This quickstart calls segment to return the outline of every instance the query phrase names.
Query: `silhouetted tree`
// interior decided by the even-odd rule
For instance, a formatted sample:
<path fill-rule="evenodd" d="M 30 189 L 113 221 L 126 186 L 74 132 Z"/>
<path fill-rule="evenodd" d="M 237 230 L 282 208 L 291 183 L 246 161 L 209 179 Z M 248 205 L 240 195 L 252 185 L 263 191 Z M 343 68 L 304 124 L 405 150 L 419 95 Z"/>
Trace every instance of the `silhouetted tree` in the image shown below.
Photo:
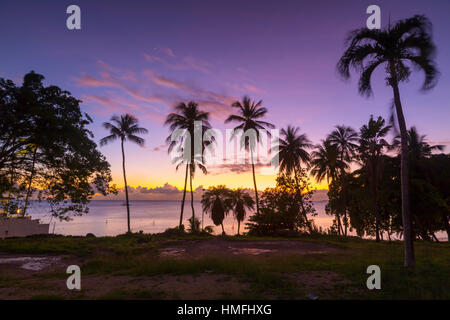
<path fill-rule="evenodd" d="M 302 163 L 307 167 L 309 164 L 310 156 L 307 150 L 313 148 L 311 141 L 307 138 L 306 134 L 299 134 L 300 127 L 289 126 L 285 129 L 280 130 L 281 136 L 279 139 L 279 145 L 274 147 L 273 150 L 278 150 L 278 154 L 275 155 L 274 159 L 278 159 L 279 163 L 280 171 L 285 173 L 288 175 L 293 175 L 297 184 L 297 188 L 296 192 L 301 203 L 302 211 L 306 219 L 306 211 L 303 203 L 301 194 L 300 183 L 298 180 L 299 174 L 302 169 Z"/>
<path fill-rule="evenodd" d="M 252 197 L 248 194 L 246 190 L 240 188 L 233 190 L 230 191 L 231 208 L 238 223 L 238 236 L 240 233 L 240 225 L 242 221 L 244 221 L 246 214 L 246 210 L 253 210 L 254 208 L 255 202 Z"/>
<path fill-rule="evenodd" d="M 382 117 L 378 117 L 375 121 L 371 115 L 369 122 L 361 127 L 360 132 L 360 136 L 359 157 L 367 173 L 368 183 L 371 187 L 373 204 L 373 210 L 376 221 L 376 229 L 375 233 L 377 243 L 380 239 L 380 218 L 378 202 L 379 185 L 383 169 L 383 153 L 389 148 L 389 144 L 385 139 L 386 136 L 391 128 L 390 126 L 385 126 L 385 121 Z"/>
<path fill-rule="evenodd" d="M 399 83 L 407 81 L 411 73 L 411 65 L 418 69 L 423 70 L 425 74 L 425 78 L 422 89 L 427 90 L 432 88 L 436 83 L 438 72 L 434 62 L 435 48 L 432 39 L 431 32 L 432 26 L 430 21 L 423 15 L 417 15 L 411 18 L 399 21 L 394 27 L 381 30 L 364 28 L 350 32 L 348 39 L 348 47 L 339 61 L 337 67 L 340 74 L 346 78 L 350 78 L 350 68 L 352 67 L 360 73 L 359 86 L 359 93 L 369 96 L 372 92 L 371 83 L 371 76 L 377 67 L 384 65 L 387 73 L 387 83 L 393 90 L 395 108 L 401 136 L 401 158 L 402 214 L 404 233 L 405 259 L 404 264 L 406 268 L 415 268 L 415 261 L 409 204 L 408 159 L 407 128 L 400 97 Z"/>
<path fill-rule="evenodd" d="M 179 228 L 181 229 L 182 225 L 188 173 L 189 172 L 190 179 L 192 219 L 195 220 L 195 214 L 193 202 L 193 194 L 192 181 L 195 171 L 196 166 L 200 168 L 204 174 L 208 173 L 204 164 L 204 159 L 203 154 L 205 145 L 208 143 L 203 140 L 203 134 L 201 138 L 202 142 L 201 151 L 195 150 L 194 145 L 194 133 L 196 129 L 196 123 L 200 123 L 201 134 L 211 127 L 209 120 L 209 113 L 200 110 L 197 103 L 191 101 L 187 104 L 183 102 L 175 106 L 175 112 L 169 114 L 166 119 L 165 125 L 169 125 L 171 135 L 165 140 L 169 146 L 168 149 L 169 154 L 177 145 L 179 150 L 184 154 L 174 160 L 178 163 L 176 168 L 183 164 L 186 164 L 186 170 L 184 188 L 180 214 Z M 173 140 L 172 134 L 177 131 L 183 131 Z"/>
<path fill-rule="evenodd" d="M 148 130 L 140 126 L 139 128 L 138 119 L 132 115 L 128 114 L 124 114 L 119 117 L 115 115 L 111 118 L 111 122 L 104 122 L 103 125 L 105 129 L 109 130 L 110 134 L 100 140 L 100 145 L 105 145 L 118 139 L 120 139 L 121 145 L 123 174 L 125 189 L 127 213 L 127 219 L 128 233 L 131 233 L 130 222 L 130 213 L 129 206 L 128 187 L 126 177 L 125 159 L 124 142 L 128 141 L 133 142 L 143 147 L 145 140 L 137 135 L 144 134 L 148 133 Z"/>
<path fill-rule="evenodd" d="M 115 192 L 114 186 L 110 186 L 111 177 L 109 164 L 97 149 L 97 145 L 91 140 L 93 135 L 86 127 L 93 122 L 91 118 L 80 110 L 80 101 L 56 86 L 43 86 L 44 76 L 31 72 L 25 75 L 22 86 L 18 87 L 10 80 L 0 79 L 0 198 L 6 191 L 9 199 L 21 200 L 24 195 L 24 207 L 20 208 L 21 201 L 16 203 L 16 212 L 22 209 L 21 214 L 26 215 L 30 197 L 34 195 L 38 200 L 47 200 L 51 207 L 51 215 L 67 221 L 71 214 L 80 215 L 89 212 L 87 205 L 96 192 L 106 195 L 110 192 Z M 4 210 L 8 212 L 12 209 L 6 201 Z"/>
<path fill-rule="evenodd" d="M 244 96 L 242 101 L 237 101 L 232 104 L 233 107 L 237 108 L 237 114 L 230 115 L 225 121 L 225 123 L 234 122 L 241 123 L 233 129 L 235 133 L 239 130 L 243 130 L 243 133 L 250 132 L 256 136 L 253 140 L 248 136 L 244 135 L 244 141 L 241 141 L 241 147 L 244 146 L 246 150 L 250 150 L 254 187 L 255 191 L 256 211 L 259 212 L 258 193 L 255 174 L 254 157 L 254 150 L 256 146 L 256 143 L 260 141 L 260 135 L 259 130 L 266 130 L 269 128 L 274 128 L 274 125 L 266 121 L 258 120 L 264 117 L 268 110 L 264 107 L 262 107 L 262 100 L 257 102 L 251 100 L 248 96 Z M 269 132 L 266 133 L 270 136 Z"/>
<path fill-rule="evenodd" d="M 338 126 L 330 133 L 327 138 L 332 144 L 337 146 L 338 151 L 340 159 L 340 161 L 349 164 L 353 161 L 353 157 L 355 150 L 358 146 L 355 142 L 359 141 L 358 140 L 358 135 L 354 129 L 347 126 L 342 125 Z M 346 183 L 346 172 L 344 168 L 341 168 L 340 173 L 340 180 L 342 184 L 344 200 L 343 198 L 343 222 L 345 226 L 344 235 L 347 235 L 348 222 L 347 219 L 347 214 Z M 341 225 L 339 216 L 338 227 Z"/>
<path fill-rule="evenodd" d="M 222 229 L 223 236 L 225 233 L 223 225 L 223 221 L 225 217 L 232 208 L 231 190 L 227 188 L 223 185 L 218 186 L 209 188 L 203 193 L 201 202 L 202 204 L 202 208 L 204 212 L 209 212 L 214 224 L 217 226 L 221 225 Z"/>

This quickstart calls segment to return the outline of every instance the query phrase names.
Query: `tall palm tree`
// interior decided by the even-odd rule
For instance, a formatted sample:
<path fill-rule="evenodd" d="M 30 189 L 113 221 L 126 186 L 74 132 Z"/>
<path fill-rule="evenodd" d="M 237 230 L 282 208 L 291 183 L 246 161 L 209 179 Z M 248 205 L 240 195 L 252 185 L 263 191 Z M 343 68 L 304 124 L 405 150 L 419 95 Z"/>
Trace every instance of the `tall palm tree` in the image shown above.
<path fill-rule="evenodd" d="M 241 188 L 237 188 L 239 189 L 231 190 L 230 194 L 231 204 L 231 208 L 238 223 L 238 236 L 240 233 L 240 224 L 245 218 L 246 214 L 246 210 L 253 210 L 254 208 L 255 202 L 251 196 L 247 192 L 247 191 Z"/>
<path fill-rule="evenodd" d="M 375 219 L 375 226 L 376 242 L 380 240 L 379 229 L 380 231 L 380 220 L 378 204 L 378 187 L 381 177 L 383 165 L 383 152 L 389 149 L 390 145 L 385 139 L 392 126 L 385 126 L 385 121 L 382 117 L 378 117 L 375 121 L 372 115 L 371 116 L 369 122 L 361 127 L 360 132 L 360 137 L 359 156 L 367 172 L 368 181 L 372 191 L 373 204 L 373 208 Z"/>
<path fill-rule="evenodd" d="M 350 68 L 353 67 L 360 74 L 359 85 L 360 94 L 369 96 L 372 92 L 371 83 L 371 76 L 377 67 L 384 65 L 387 73 L 387 84 L 392 87 L 395 107 L 401 138 L 401 177 L 402 211 L 405 259 L 404 264 L 405 268 L 415 268 L 415 260 L 412 233 L 412 225 L 409 205 L 407 128 L 400 97 L 399 83 L 407 81 L 411 73 L 411 66 L 424 71 L 425 77 L 422 89 L 427 90 L 433 88 L 437 81 L 438 71 L 434 63 L 435 47 L 431 34 L 432 24 L 424 15 L 416 15 L 411 18 L 399 21 L 394 27 L 381 30 L 364 28 L 351 32 L 348 39 L 348 47 L 338 62 L 337 69 L 344 78 L 350 78 Z"/>
<path fill-rule="evenodd" d="M 225 121 L 225 123 L 234 122 L 241 123 L 233 129 L 235 133 L 238 130 L 243 130 L 245 134 L 249 130 L 254 130 L 256 134 L 255 139 L 250 139 L 247 135 L 242 143 L 247 151 L 250 151 L 255 195 L 256 207 L 257 215 L 259 212 L 259 208 L 258 193 L 255 174 L 254 158 L 253 153 L 256 146 L 256 143 L 260 141 L 259 130 L 266 130 L 274 127 L 274 125 L 266 121 L 258 120 L 264 117 L 268 111 L 265 107 L 262 107 L 262 100 L 256 101 L 251 100 L 248 96 L 244 96 L 242 101 L 237 101 L 232 104 L 233 107 L 237 108 L 237 114 L 231 114 Z M 267 136 L 270 136 L 269 131 Z"/>
<path fill-rule="evenodd" d="M 319 182 L 326 180 L 328 185 L 328 190 L 332 182 L 335 181 L 338 176 L 340 170 L 345 170 L 348 166 L 345 162 L 341 161 L 339 157 L 339 151 L 337 145 L 332 144 L 330 140 L 322 140 L 322 144 L 316 145 L 315 150 L 311 154 L 311 159 L 309 165 L 310 171 L 312 176 L 315 177 L 316 181 Z M 336 221 L 338 225 L 338 233 L 340 234 L 341 229 L 340 220 L 338 213 L 336 213 Z"/>
<path fill-rule="evenodd" d="M 176 130 L 184 130 L 184 134 L 182 134 L 172 141 L 172 134 L 167 137 L 166 141 L 169 146 L 168 151 L 170 154 L 174 147 L 178 146 L 180 151 L 184 152 L 186 149 L 190 150 L 189 155 L 189 160 L 182 156 L 174 160 L 178 162 L 176 169 L 185 164 L 185 178 L 183 195 L 180 214 L 179 227 L 181 230 L 182 226 L 185 198 L 186 194 L 188 173 L 189 171 L 190 185 L 192 217 L 193 221 L 195 221 L 195 214 L 193 200 L 193 193 L 192 182 L 195 172 L 196 166 L 202 170 L 204 174 L 208 173 L 204 165 L 203 150 L 205 143 L 202 136 L 202 149 L 201 154 L 196 154 L 197 152 L 194 148 L 194 133 L 196 129 L 195 125 L 199 122 L 201 123 L 201 132 L 204 132 L 211 127 L 209 120 L 209 113 L 200 110 L 197 103 L 191 101 L 187 103 L 181 102 L 174 109 L 175 112 L 170 113 L 166 118 L 165 125 L 169 125 L 170 130 L 172 133 Z"/>
<path fill-rule="evenodd" d="M 115 115 L 111 118 L 110 122 L 104 122 L 103 125 L 105 129 L 109 130 L 110 134 L 100 140 L 100 145 L 103 146 L 120 138 L 121 143 L 122 159 L 123 174 L 125 189 L 126 198 L 127 216 L 128 233 L 131 233 L 130 222 L 130 213 L 129 206 L 128 187 L 126 177 L 125 159 L 124 142 L 127 141 L 131 141 L 143 147 L 145 140 L 137 135 L 142 134 L 147 134 L 148 130 L 140 126 L 139 128 L 138 119 L 132 115 L 128 114 L 124 114 L 119 117 Z"/>
<path fill-rule="evenodd" d="M 328 135 L 327 139 L 332 143 L 330 144 L 336 145 L 339 153 L 340 161 L 350 164 L 355 150 L 359 146 L 355 143 L 358 141 L 358 135 L 356 131 L 352 128 L 347 126 L 342 125 L 338 126 Z M 344 199 L 344 219 L 345 231 L 343 232 L 346 237 L 347 231 L 348 226 L 347 219 L 347 195 L 346 197 L 347 191 L 345 179 L 346 173 L 345 168 L 341 168 L 340 176 L 343 189 Z M 338 225 L 341 225 L 339 217 Z"/>
<path fill-rule="evenodd" d="M 231 190 L 227 188 L 223 185 L 219 185 L 215 187 L 211 187 L 204 192 L 201 200 L 203 212 L 209 212 L 214 224 L 217 226 L 221 225 L 222 229 L 222 234 L 225 234 L 223 223 L 225 217 L 232 208 Z"/>
<path fill-rule="evenodd" d="M 305 219 L 307 220 L 299 183 L 298 178 L 303 164 L 308 167 L 310 160 L 310 155 L 306 149 L 311 149 L 313 146 L 308 138 L 306 134 L 299 134 L 300 128 L 288 125 L 286 129 L 283 128 L 280 132 L 281 136 L 279 139 L 279 145 L 275 146 L 273 150 L 278 150 L 278 154 L 273 159 L 278 159 L 279 163 L 280 171 L 290 175 L 294 174 L 295 181 L 297 186 L 297 195 L 300 200 L 301 205 Z"/>

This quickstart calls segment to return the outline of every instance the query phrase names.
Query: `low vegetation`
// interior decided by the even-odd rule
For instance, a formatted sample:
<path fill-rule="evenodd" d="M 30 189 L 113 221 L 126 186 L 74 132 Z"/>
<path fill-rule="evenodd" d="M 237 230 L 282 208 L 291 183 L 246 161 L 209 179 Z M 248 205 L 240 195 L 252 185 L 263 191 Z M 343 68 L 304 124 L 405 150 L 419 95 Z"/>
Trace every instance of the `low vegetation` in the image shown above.
<path fill-rule="evenodd" d="M 193 290 L 206 290 L 204 286 L 214 285 L 217 295 L 212 294 L 209 298 L 264 299 L 308 299 L 312 296 L 322 299 L 449 299 L 450 271 L 450 250 L 449 243 L 417 242 L 417 269 L 413 272 L 406 272 L 402 266 L 403 258 L 401 241 L 379 242 L 350 237 L 318 235 L 305 237 L 285 238 L 252 237 L 244 236 L 229 237 L 205 235 L 180 234 L 170 236 L 137 234 L 95 238 L 54 236 L 7 239 L 0 241 L 1 254 L 58 255 L 64 258 L 60 270 L 44 271 L 32 274 L 18 269 L 11 275 L 5 270 L 0 271 L 0 295 L 10 289 L 26 285 L 30 291 L 31 275 L 39 284 L 38 288 L 45 288 L 45 283 L 60 282 L 64 284 L 67 275 L 63 266 L 65 262 L 80 265 L 83 279 L 87 278 L 91 281 L 102 281 L 111 291 L 96 294 L 94 290 L 82 291 L 75 295 L 63 289 L 56 293 L 51 285 L 46 292 L 34 292 L 27 298 L 47 296 L 76 299 L 80 298 L 155 299 L 177 299 L 182 294 L 171 288 L 169 283 L 190 279 Z M 299 241 L 299 250 L 286 252 L 281 251 L 257 255 L 247 254 L 232 254 L 214 249 L 214 245 L 226 240 L 226 247 L 232 247 L 234 243 L 244 245 L 248 243 L 265 245 L 269 241 L 276 241 L 279 247 L 283 241 Z M 380 266 L 382 274 L 382 290 L 371 290 L 366 288 L 367 267 L 374 264 Z M 212 249 L 199 255 L 186 254 L 164 257 L 159 254 L 168 248 L 186 248 L 194 250 L 201 244 L 209 244 Z M 326 245 L 336 250 L 320 253 L 302 253 L 300 249 L 303 243 Z M 126 290 L 114 283 L 127 276 Z M 147 284 L 143 287 L 133 286 L 133 279 L 138 283 Z M 223 289 L 228 294 L 221 296 Z M 191 298 L 197 298 L 193 292 Z"/>

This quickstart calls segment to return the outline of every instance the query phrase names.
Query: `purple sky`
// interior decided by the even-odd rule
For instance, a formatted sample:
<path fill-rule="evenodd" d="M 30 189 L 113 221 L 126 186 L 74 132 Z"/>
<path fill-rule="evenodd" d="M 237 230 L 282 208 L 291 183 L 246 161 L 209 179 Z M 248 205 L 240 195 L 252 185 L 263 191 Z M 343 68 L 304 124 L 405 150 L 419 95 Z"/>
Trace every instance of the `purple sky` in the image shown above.
<path fill-rule="evenodd" d="M 132 186 L 156 187 L 167 183 L 182 187 L 183 174 L 175 171 L 162 145 L 169 130 L 161 124 L 172 105 L 181 100 L 195 99 L 203 109 L 211 112 L 213 126 L 224 129 L 223 120 L 231 111 L 230 103 L 245 94 L 263 100 L 270 113 L 267 120 L 282 128 L 288 124 L 299 125 L 316 144 L 338 124 L 346 124 L 358 129 L 368 120 L 370 114 L 388 116 L 392 92 L 386 87 L 382 68 L 373 77 L 374 96 L 369 99 L 358 96 L 355 77 L 346 83 L 336 75 L 335 66 L 344 49 L 343 41 L 348 31 L 365 26 L 367 5 L 378 4 L 381 8 L 382 26 L 386 25 L 390 14 L 392 22 L 418 14 L 426 14 L 434 24 L 434 39 L 438 49 L 437 62 L 441 75 L 438 85 L 426 94 L 419 91 L 424 74 L 414 73 L 410 82 L 400 87 L 408 126 L 414 125 L 434 143 L 450 144 L 450 84 L 449 1 L 247 1 L 69 1 L 17 1 L 1 0 L 0 5 L 0 26 L 2 41 L 0 76 L 19 81 L 26 72 L 33 70 L 46 76 L 47 84 L 54 84 L 68 90 L 84 101 L 82 108 L 94 118 L 93 130 L 97 140 L 106 135 L 101 123 L 115 113 L 133 112 L 150 132 L 145 149 L 127 144 L 129 181 Z M 227 183 L 234 187 L 252 185 L 249 173 L 238 175 L 214 170 L 212 175 L 196 177 L 196 186 Z M 115 182 L 122 185 L 119 145 L 114 144 L 101 149 L 112 165 Z M 82 14 L 82 30 L 70 31 L 65 27 L 66 7 L 71 4 L 80 5 Z M 259 179 L 262 186 L 273 185 L 273 176 L 266 176 Z"/>

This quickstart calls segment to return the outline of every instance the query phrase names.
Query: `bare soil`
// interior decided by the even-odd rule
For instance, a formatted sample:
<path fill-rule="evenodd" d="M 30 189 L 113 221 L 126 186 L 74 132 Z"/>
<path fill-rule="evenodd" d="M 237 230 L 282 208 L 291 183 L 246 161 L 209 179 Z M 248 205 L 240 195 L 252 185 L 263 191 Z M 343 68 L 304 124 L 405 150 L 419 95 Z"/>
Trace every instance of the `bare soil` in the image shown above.
<path fill-rule="evenodd" d="M 343 250 L 327 245 L 326 243 L 318 242 L 296 241 L 285 240 L 267 241 L 237 241 L 218 239 L 213 239 L 209 240 L 190 240 L 164 243 L 160 248 L 160 257 L 179 257 L 177 258 L 212 256 L 237 255 L 247 255 L 254 256 L 276 254 L 310 254 L 333 253 L 337 253 Z"/>
<path fill-rule="evenodd" d="M 147 277 L 141 276 L 121 276 L 115 275 L 103 276 L 83 275 L 81 282 L 82 291 L 71 291 L 67 289 L 66 284 L 67 276 L 66 269 L 70 264 L 82 265 L 88 259 L 65 255 L 38 255 L 0 254 L 0 299 L 27 299 L 34 298 L 43 299 L 58 298 L 69 299 L 73 298 L 84 299 L 219 299 L 246 297 L 252 285 L 231 275 L 220 274 L 207 270 L 203 273 L 192 275 L 175 275 L 167 274 Z M 342 250 L 330 246 L 324 243 L 292 241 L 235 241 L 220 239 L 168 241 L 160 244 L 158 259 L 194 259 L 206 256 L 244 256 L 263 257 L 271 255 L 336 253 Z M 301 291 L 314 293 L 312 300 L 318 295 L 322 298 L 327 298 L 326 292 L 341 284 L 348 284 L 347 280 L 335 273 L 326 271 L 310 271 L 284 275 L 296 282 Z M 28 269 L 23 267 L 31 261 L 37 261 L 42 262 L 41 268 Z"/>

